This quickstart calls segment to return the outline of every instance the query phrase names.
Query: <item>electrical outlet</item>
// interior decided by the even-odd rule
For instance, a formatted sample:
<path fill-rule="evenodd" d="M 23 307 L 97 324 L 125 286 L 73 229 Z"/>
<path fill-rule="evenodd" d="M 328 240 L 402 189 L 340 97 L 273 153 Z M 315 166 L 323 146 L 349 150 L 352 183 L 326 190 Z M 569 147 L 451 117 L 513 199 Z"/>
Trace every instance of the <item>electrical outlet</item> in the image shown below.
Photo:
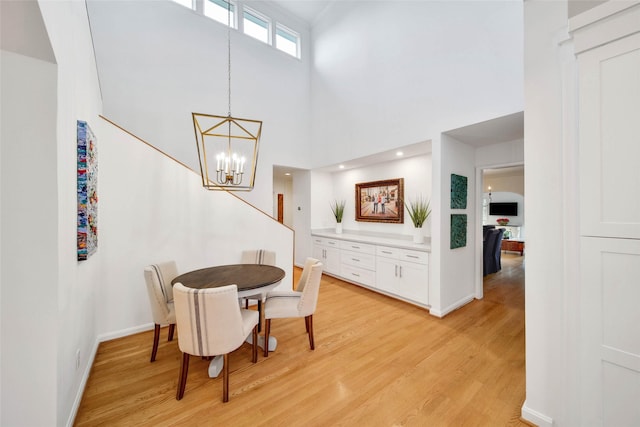
<path fill-rule="evenodd" d="M 76 356 L 75 365 L 77 371 L 80 367 L 80 349 L 77 349 L 76 354 Z"/>

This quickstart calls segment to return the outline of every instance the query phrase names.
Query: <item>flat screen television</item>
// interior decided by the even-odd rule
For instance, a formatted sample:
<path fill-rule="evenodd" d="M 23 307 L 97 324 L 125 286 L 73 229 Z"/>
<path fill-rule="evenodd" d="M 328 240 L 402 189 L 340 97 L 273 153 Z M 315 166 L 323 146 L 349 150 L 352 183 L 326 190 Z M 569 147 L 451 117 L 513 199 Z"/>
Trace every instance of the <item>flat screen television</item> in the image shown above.
<path fill-rule="evenodd" d="M 518 216 L 518 202 L 492 202 L 489 206 L 489 214 L 496 216 Z"/>

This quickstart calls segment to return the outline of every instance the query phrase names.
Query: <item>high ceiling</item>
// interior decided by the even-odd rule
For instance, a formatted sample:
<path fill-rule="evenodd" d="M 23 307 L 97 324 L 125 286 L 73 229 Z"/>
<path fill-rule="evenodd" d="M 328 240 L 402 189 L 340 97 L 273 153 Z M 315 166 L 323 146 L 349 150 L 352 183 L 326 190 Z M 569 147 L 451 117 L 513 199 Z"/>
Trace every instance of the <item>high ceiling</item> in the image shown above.
<path fill-rule="evenodd" d="M 295 16 L 306 22 L 311 26 L 315 21 L 332 2 L 337 0 L 273 0 L 271 1 Z"/>

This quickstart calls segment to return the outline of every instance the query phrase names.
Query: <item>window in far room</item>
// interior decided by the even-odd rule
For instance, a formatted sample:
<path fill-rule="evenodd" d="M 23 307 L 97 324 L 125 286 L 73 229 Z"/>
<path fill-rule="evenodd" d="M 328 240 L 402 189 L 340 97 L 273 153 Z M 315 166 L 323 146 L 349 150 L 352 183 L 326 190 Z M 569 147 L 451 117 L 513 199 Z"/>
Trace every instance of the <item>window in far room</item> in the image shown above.
<path fill-rule="evenodd" d="M 244 7 L 243 20 L 244 33 L 252 37 L 265 43 L 270 44 L 271 22 L 267 17 L 249 8 Z"/>
<path fill-rule="evenodd" d="M 280 24 L 276 24 L 276 48 L 288 54 L 297 58 L 300 58 L 300 38 L 298 34 L 284 26 Z"/>
<path fill-rule="evenodd" d="M 236 28 L 235 22 L 235 3 L 223 0 L 204 0 L 204 15 L 225 25 L 229 23 L 231 28 Z"/>

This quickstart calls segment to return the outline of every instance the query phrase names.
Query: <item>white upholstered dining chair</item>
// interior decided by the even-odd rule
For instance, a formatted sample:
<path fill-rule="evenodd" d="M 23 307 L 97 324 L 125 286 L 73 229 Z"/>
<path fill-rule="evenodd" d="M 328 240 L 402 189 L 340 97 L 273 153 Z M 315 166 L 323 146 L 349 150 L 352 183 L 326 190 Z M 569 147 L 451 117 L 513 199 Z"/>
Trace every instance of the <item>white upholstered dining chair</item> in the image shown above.
<path fill-rule="evenodd" d="M 296 286 L 295 291 L 302 292 L 305 286 L 305 284 L 311 271 L 312 266 L 319 262 L 319 260 L 311 257 L 308 257 L 305 261 L 301 275 Z"/>
<path fill-rule="evenodd" d="M 174 297 L 178 335 L 179 348 L 183 353 L 176 397 L 180 401 L 184 394 L 188 371 L 190 355 L 205 357 L 223 355 L 223 402 L 229 402 L 229 353 L 239 348 L 245 341 L 249 334 L 252 334 L 252 362 L 257 363 L 257 326 L 259 322 L 258 311 L 241 309 L 238 304 L 238 294 L 236 285 L 231 285 L 215 288 L 195 289 L 186 287 L 180 283 L 175 283 L 174 288 Z"/>
<path fill-rule="evenodd" d="M 312 258 L 308 258 L 300 280 L 295 291 L 278 291 L 268 292 L 264 306 L 265 332 L 264 342 L 269 342 L 269 337 L 271 326 L 271 320 L 279 318 L 304 318 L 310 346 L 311 350 L 315 349 L 313 330 L 313 315 L 316 310 L 323 267 L 323 264 Z M 264 356 L 268 358 L 268 346 L 264 345 Z"/>
<path fill-rule="evenodd" d="M 241 260 L 241 264 L 261 264 L 276 266 L 276 253 L 272 251 L 260 249 L 255 250 L 246 250 L 242 251 Z M 257 300 L 258 310 L 261 313 L 261 307 L 264 296 L 263 294 L 256 294 L 244 298 L 245 308 L 249 308 L 249 300 Z"/>
<path fill-rule="evenodd" d="M 154 338 L 150 362 L 155 361 L 159 340 L 161 326 L 165 325 L 169 325 L 168 336 L 168 341 L 172 341 L 176 322 L 175 317 L 173 291 L 171 281 L 178 275 L 175 261 L 170 261 L 151 265 L 144 268 L 144 275 L 154 322 Z"/>

